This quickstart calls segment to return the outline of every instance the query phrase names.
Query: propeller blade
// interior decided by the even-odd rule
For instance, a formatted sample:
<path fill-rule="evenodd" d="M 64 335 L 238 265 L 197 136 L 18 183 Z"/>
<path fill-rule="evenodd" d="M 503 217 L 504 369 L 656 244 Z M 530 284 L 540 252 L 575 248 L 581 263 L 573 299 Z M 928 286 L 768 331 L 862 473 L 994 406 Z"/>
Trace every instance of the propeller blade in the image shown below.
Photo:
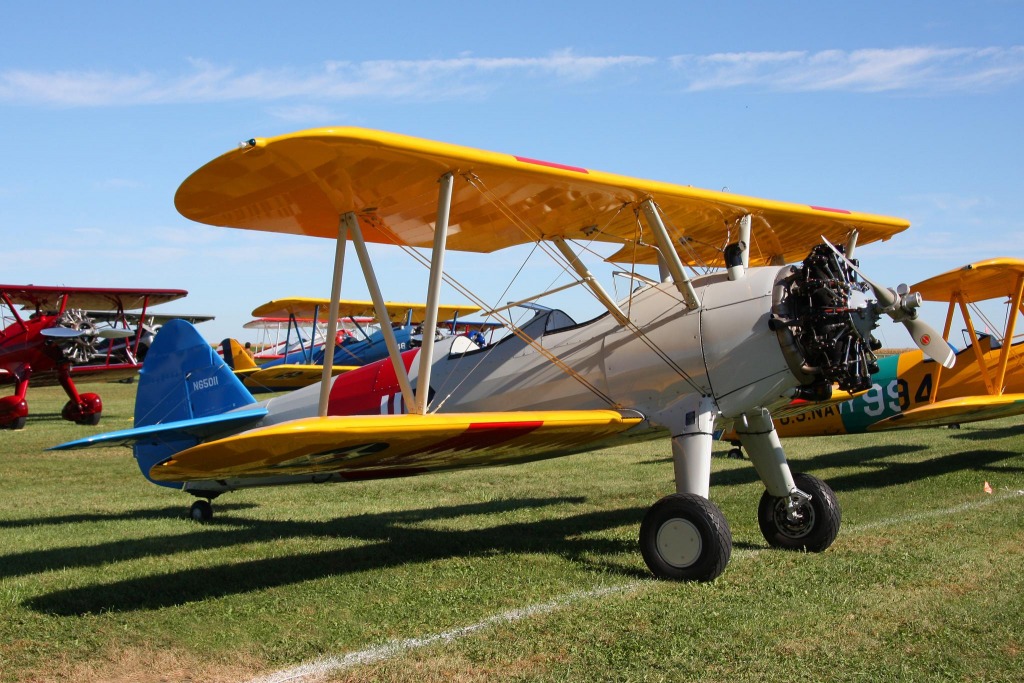
<path fill-rule="evenodd" d="M 82 336 L 86 333 L 84 330 L 79 330 L 63 327 L 41 329 L 40 333 L 44 336 L 53 338 L 64 339 L 76 338 Z"/>
<path fill-rule="evenodd" d="M 895 291 L 874 282 L 855 265 L 827 239 L 821 236 L 826 245 L 872 289 L 883 311 L 895 321 L 903 324 L 906 328 L 917 346 L 928 356 L 946 368 L 951 368 L 955 363 L 955 351 L 931 325 L 917 318 L 916 306 L 920 304 L 920 295 L 910 294 L 903 285 L 900 290 L 901 300 Z M 917 298 L 909 303 L 906 295 Z"/>
<path fill-rule="evenodd" d="M 946 368 L 951 368 L 955 365 L 956 355 L 954 351 L 937 330 L 923 320 L 915 318 L 901 321 L 907 329 L 918 346 L 928 356 Z"/>
<path fill-rule="evenodd" d="M 123 339 L 135 336 L 135 332 L 133 330 L 121 328 L 107 328 L 99 331 L 98 336 L 104 339 Z"/>
<path fill-rule="evenodd" d="M 884 287 L 873 281 L 856 266 L 826 238 L 821 236 L 827 246 L 851 268 L 866 283 L 870 286 L 883 308 L 891 307 L 896 302 L 895 295 L 886 287 Z"/>

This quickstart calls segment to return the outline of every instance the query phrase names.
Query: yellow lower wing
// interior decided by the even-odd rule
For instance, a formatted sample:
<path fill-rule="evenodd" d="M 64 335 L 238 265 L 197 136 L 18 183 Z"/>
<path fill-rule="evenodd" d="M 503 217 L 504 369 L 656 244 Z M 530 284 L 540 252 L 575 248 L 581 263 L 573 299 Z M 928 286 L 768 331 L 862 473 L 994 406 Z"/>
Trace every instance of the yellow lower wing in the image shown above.
<path fill-rule="evenodd" d="M 274 477 L 308 474 L 338 473 L 356 478 L 400 476 L 450 468 L 506 464 L 582 451 L 587 446 L 622 432 L 642 422 L 642 418 L 608 410 L 581 411 L 538 411 L 413 415 L 380 415 L 307 418 L 243 432 L 237 435 L 195 446 L 150 469 L 153 480 L 178 482 L 229 478 Z"/>
<path fill-rule="evenodd" d="M 235 373 L 247 388 L 277 391 L 282 391 L 300 388 L 321 381 L 323 369 L 321 365 L 286 364 L 271 367 L 237 371 Z M 344 366 L 334 365 L 332 369 L 332 375 L 336 375 L 353 370 L 360 366 Z"/>
<path fill-rule="evenodd" d="M 869 431 L 875 431 L 898 428 L 938 426 L 999 418 L 1024 414 L 1024 394 L 1006 394 L 999 396 L 975 396 L 950 399 L 923 406 L 892 416 L 869 427 Z"/>

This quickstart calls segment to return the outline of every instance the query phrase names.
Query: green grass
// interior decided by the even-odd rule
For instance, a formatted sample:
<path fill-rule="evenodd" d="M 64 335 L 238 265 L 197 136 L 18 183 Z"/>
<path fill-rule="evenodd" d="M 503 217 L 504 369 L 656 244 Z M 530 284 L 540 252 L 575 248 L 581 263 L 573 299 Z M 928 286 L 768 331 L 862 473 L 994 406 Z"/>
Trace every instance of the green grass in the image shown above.
<path fill-rule="evenodd" d="M 843 528 L 834 546 L 820 556 L 767 550 L 754 516 L 762 488 L 748 462 L 715 458 L 711 495 L 729 519 L 734 539 L 734 556 L 724 575 L 710 585 L 682 585 L 650 580 L 636 546 L 637 527 L 648 506 L 673 488 L 667 440 L 527 465 L 356 484 L 285 487 L 228 494 L 216 500 L 214 522 L 204 526 L 186 519 L 189 496 L 145 482 L 126 449 L 49 453 L 43 448 L 93 432 L 130 427 L 134 385 L 99 385 L 107 410 L 99 428 L 79 427 L 59 420 L 60 389 L 31 390 L 29 424 L 23 431 L 0 434 L 0 681 L 233 681 L 315 660 L 470 626 L 502 613 L 554 602 L 559 606 L 368 664 L 337 670 L 327 680 L 625 680 L 1014 681 L 1024 669 L 1024 495 L 1024 420 L 1003 420 L 946 430 L 790 440 L 786 445 L 794 470 L 811 472 L 832 484 L 843 507 Z"/>

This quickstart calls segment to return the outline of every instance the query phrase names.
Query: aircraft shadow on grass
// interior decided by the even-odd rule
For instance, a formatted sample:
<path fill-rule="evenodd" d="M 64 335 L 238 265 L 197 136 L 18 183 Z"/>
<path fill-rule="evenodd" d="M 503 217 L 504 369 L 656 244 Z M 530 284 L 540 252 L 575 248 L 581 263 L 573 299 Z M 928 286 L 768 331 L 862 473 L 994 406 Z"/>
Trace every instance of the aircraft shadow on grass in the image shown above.
<path fill-rule="evenodd" d="M 964 431 L 951 434 L 950 438 L 961 440 L 978 441 L 983 441 L 1024 436 L 1024 423 L 1016 425 L 1009 426 L 993 429 Z"/>
<path fill-rule="evenodd" d="M 192 534 L 158 536 L 87 546 L 35 551 L 2 557 L 2 576 L 20 575 L 64 567 L 98 566 L 107 563 L 290 538 L 315 537 L 349 538 L 366 542 L 353 547 L 190 569 L 53 592 L 25 601 L 25 605 L 39 612 L 62 616 L 79 616 L 92 613 L 157 609 L 213 598 L 273 588 L 334 575 L 377 570 L 446 558 L 477 556 L 489 553 L 547 553 L 561 556 L 579 564 L 634 577 L 648 577 L 648 572 L 592 559 L 596 556 L 635 551 L 635 539 L 617 540 L 593 538 L 594 532 L 639 524 L 645 511 L 641 507 L 598 511 L 537 521 L 509 523 L 469 530 L 437 530 L 414 525 L 421 522 L 585 502 L 586 498 L 550 498 L 501 500 L 475 504 L 379 514 L 355 515 L 325 522 L 268 521 L 221 514 L 213 523 Z"/>
<path fill-rule="evenodd" d="M 27 527 L 48 526 L 62 526 L 67 524 L 121 521 L 156 520 L 166 519 L 170 517 L 183 517 L 181 505 L 175 505 L 158 508 L 139 510 L 131 510 L 113 513 L 94 513 L 61 515 L 46 517 L 37 517 L 12 520 L 0 520 L 0 529 L 11 529 Z M 218 510 L 241 510 L 258 507 L 256 503 L 229 503 L 220 506 Z M 0 578 L 6 575 L 4 569 L 0 567 Z"/>

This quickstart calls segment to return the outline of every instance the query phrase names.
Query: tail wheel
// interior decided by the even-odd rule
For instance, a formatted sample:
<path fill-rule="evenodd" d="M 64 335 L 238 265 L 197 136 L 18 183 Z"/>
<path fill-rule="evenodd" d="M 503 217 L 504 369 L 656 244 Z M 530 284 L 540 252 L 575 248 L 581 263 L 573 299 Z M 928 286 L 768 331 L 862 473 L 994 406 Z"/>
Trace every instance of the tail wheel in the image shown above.
<path fill-rule="evenodd" d="M 663 498 L 650 508 L 640 527 L 640 546 L 645 562 L 657 578 L 681 581 L 712 581 L 723 572 L 730 558 L 732 546 L 731 532 L 725 519 L 718 507 L 701 496 L 693 494 L 673 494 Z"/>
<path fill-rule="evenodd" d="M 191 505 L 189 515 L 191 519 L 197 522 L 209 522 L 213 516 L 212 504 L 206 500 L 197 500 Z"/>
<path fill-rule="evenodd" d="M 836 495 L 826 483 L 811 475 L 799 473 L 793 476 L 796 487 L 810 496 L 810 500 L 802 500 L 791 506 L 789 497 L 776 497 L 764 492 L 758 508 L 758 520 L 761 531 L 770 546 L 783 549 L 822 552 L 833 543 L 839 532 L 841 521 L 841 510 Z"/>

